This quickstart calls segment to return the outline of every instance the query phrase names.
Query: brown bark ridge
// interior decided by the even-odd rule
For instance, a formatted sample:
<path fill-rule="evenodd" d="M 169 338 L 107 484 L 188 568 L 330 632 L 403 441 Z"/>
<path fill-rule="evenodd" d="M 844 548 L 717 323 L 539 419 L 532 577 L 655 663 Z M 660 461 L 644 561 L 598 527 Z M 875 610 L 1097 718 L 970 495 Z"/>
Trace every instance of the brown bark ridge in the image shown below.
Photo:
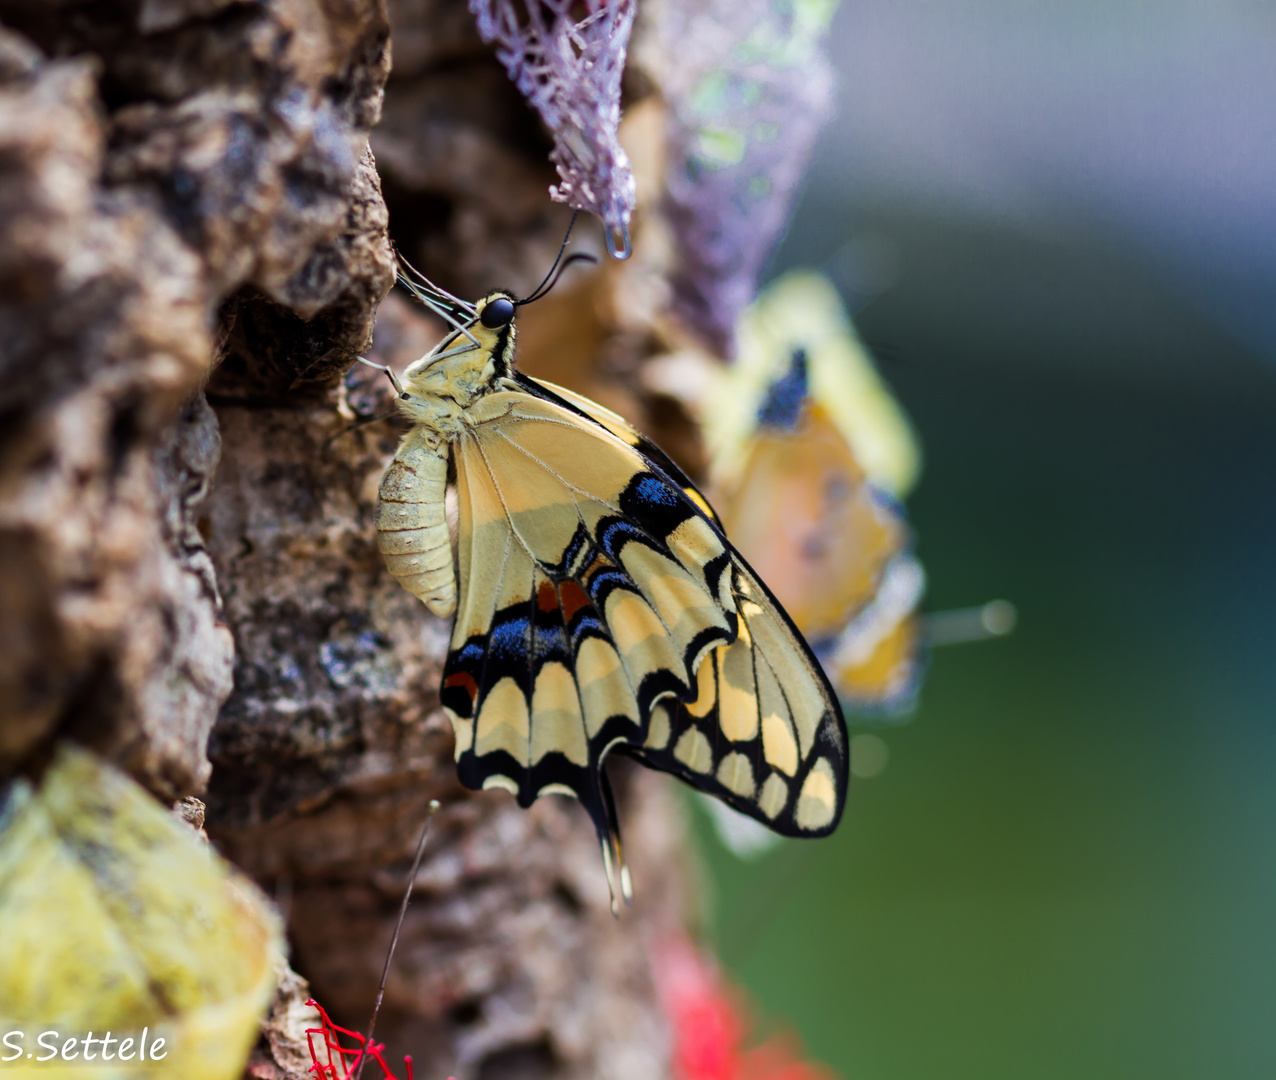
<path fill-rule="evenodd" d="M 374 313 L 393 282 L 389 211 L 401 249 L 451 289 L 532 286 L 553 258 L 566 214 L 547 200 L 549 140 L 474 32 L 463 0 L 400 0 L 390 14 L 379 0 L 120 0 L 110 3 L 0 1 L 0 777 L 39 770 L 59 738 L 72 737 L 119 763 L 163 800 L 202 795 L 212 840 L 273 893 L 287 914 L 299 979 L 288 972 L 247 1076 L 304 1076 L 304 993 L 312 993 L 347 1025 L 365 1023 L 427 802 L 441 802 L 377 1028 L 393 1054 L 413 1053 L 417 1077 L 665 1077 L 668 1041 L 652 982 L 648 949 L 683 922 L 682 822 L 667 778 L 621 768 L 615 776 L 638 900 L 618 921 L 611 918 L 596 840 L 580 807 L 549 798 L 524 813 L 503 793 L 473 794 L 458 787 L 436 689 L 449 629 L 385 575 L 371 537 L 376 485 L 398 437 L 392 423 L 344 429 L 387 401 L 371 373 L 345 374 L 355 354 L 370 349 Z M 424 352 L 436 327 L 395 297 L 378 324 L 374 355 L 400 365 Z M 382 110 L 392 21 L 399 60 Z"/>
<path fill-rule="evenodd" d="M 198 525 L 218 455 L 217 422 L 198 394 L 212 367 L 223 326 L 240 327 L 259 308 L 327 332 L 276 336 L 277 346 L 295 345 L 293 382 L 333 369 L 369 338 L 374 304 L 392 283 L 392 267 L 366 134 L 377 117 L 388 57 L 385 13 L 372 3 L 328 17 L 307 3 L 233 4 L 163 0 L 114 5 L 31 5 L 0 2 L 0 333 L 0 603 L 4 610 L 0 692 L 7 715 L 0 737 L 0 770 L 30 763 L 58 735 L 73 735 L 123 763 L 158 794 L 173 796 L 201 789 L 209 776 L 206 739 L 230 684 L 232 637 L 219 612 L 218 590 Z"/>

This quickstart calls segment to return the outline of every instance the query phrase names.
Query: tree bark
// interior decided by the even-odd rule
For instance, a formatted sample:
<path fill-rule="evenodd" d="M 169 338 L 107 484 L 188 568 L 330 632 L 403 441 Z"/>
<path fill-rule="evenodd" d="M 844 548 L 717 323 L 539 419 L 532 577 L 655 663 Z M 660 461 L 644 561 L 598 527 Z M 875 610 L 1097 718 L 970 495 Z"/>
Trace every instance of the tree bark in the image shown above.
<path fill-rule="evenodd" d="M 553 259 L 565 215 L 548 202 L 547 137 L 479 39 L 462 0 L 403 0 L 390 15 L 379 1 L 134 0 L 92 5 L 0 1 L 0 620 L 0 778 L 38 770 L 59 738 L 74 738 L 125 767 L 162 800 L 202 795 L 213 842 L 275 895 L 288 919 L 294 965 L 340 1023 L 365 1024 L 427 802 L 442 801 L 377 1026 L 393 1054 L 413 1053 L 417 1077 L 665 1077 L 668 1045 L 647 959 L 651 945 L 683 924 L 685 861 L 681 820 L 668 779 L 627 769 L 616 776 L 638 903 L 613 921 L 594 832 L 579 807 L 553 798 L 522 812 L 506 795 L 461 790 L 436 692 L 449 629 L 385 574 L 372 541 L 375 488 L 398 437 L 392 424 L 347 425 L 387 402 L 371 372 L 345 373 L 361 350 L 401 364 L 425 351 L 433 326 L 398 297 L 387 303 L 374 347 L 372 321 L 395 276 L 389 235 L 427 271 L 474 295 L 496 284 L 530 287 Z M 274 1029 L 251 1064 L 256 1077 L 304 1075 L 296 1047 Z M 397 66 L 388 84 L 391 21 Z"/>

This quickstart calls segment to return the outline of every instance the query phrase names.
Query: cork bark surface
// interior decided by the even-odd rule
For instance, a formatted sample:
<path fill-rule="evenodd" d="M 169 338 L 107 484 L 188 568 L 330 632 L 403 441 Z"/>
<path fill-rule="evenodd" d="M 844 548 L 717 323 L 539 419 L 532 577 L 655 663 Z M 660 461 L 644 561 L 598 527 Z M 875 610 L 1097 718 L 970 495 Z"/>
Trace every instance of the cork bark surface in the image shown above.
<path fill-rule="evenodd" d="M 200 796 L 213 842 L 272 893 L 287 916 L 296 975 L 281 973 L 281 998 L 246 1074 L 263 1079 L 305 1075 L 292 1002 L 310 992 L 346 1025 L 365 1024 L 428 800 L 441 802 L 377 1028 L 393 1055 L 412 1054 L 417 1077 L 665 1077 L 669 1042 L 650 973 L 650 950 L 683 923 L 687 872 L 682 824 L 671 780 L 634 769 L 615 774 L 637 905 L 613 920 L 595 836 L 578 805 L 552 797 L 523 812 L 506 795 L 461 790 L 436 692 L 449 629 L 384 573 L 372 537 L 376 486 L 400 434 L 392 421 L 348 427 L 388 403 L 371 371 L 347 372 L 360 351 L 402 366 L 428 348 L 438 328 L 396 295 L 381 306 L 395 279 L 391 237 L 406 255 L 457 291 L 535 284 L 558 248 L 565 212 L 549 202 L 548 139 L 477 36 L 461 0 L 257 0 L 131 0 L 91 4 L 0 0 L 0 777 L 38 772 L 59 739 L 72 737 L 122 765 L 163 801 Z"/>

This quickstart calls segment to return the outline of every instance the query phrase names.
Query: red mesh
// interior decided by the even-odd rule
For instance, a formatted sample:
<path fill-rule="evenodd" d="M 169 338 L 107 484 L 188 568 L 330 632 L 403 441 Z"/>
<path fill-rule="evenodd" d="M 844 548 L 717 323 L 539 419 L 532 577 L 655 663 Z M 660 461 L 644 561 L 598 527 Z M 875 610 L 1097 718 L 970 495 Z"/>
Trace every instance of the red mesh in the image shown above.
<path fill-rule="evenodd" d="M 306 1030 L 312 1065 L 308 1071 L 321 1080 L 349 1080 L 355 1075 L 364 1051 L 365 1037 L 360 1033 L 335 1025 L 324 1008 L 313 999 L 307 999 L 307 1005 L 314 1007 L 321 1016 L 321 1027 Z M 365 1067 L 364 1076 L 372 1080 L 400 1080 L 383 1058 L 384 1044 L 374 1043 L 367 1047 L 367 1054 L 380 1071 L 372 1072 Z M 405 1056 L 404 1065 L 406 1072 L 405 1080 L 414 1080 L 410 1056 Z M 350 1048 L 342 1044 L 342 1036 L 354 1043 Z"/>

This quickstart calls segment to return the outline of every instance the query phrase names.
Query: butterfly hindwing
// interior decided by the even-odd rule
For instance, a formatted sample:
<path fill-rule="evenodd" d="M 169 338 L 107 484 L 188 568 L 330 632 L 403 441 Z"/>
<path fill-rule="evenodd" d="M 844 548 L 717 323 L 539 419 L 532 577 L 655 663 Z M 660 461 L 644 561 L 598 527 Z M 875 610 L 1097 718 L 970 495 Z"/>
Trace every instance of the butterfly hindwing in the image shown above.
<path fill-rule="evenodd" d="M 671 772 L 787 836 L 820 836 L 832 831 L 840 817 L 849 765 L 843 724 L 821 670 L 759 582 L 745 567 L 736 568 L 736 595 L 742 626 L 735 642 L 715 649 L 697 670 L 698 696 L 693 702 L 668 702 L 659 730 L 635 754 L 647 764 Z"/>

